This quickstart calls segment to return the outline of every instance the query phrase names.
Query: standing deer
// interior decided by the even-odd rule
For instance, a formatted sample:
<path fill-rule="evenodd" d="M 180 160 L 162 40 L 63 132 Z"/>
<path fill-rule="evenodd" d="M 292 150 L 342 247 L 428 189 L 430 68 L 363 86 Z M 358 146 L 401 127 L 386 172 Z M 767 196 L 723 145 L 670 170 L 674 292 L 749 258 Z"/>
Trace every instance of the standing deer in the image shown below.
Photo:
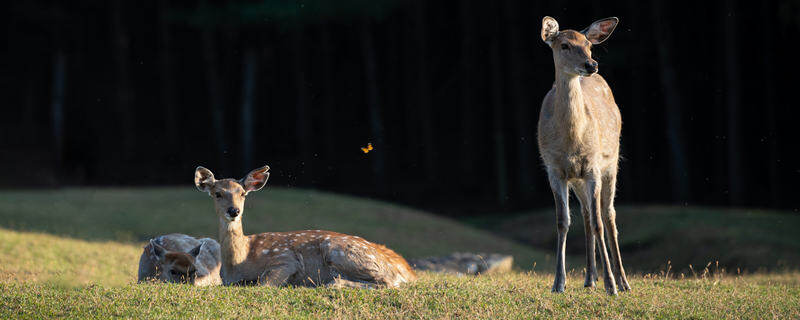
<path fill-rule="evenodd" d="M 227 179 L 215 179 L 212 171 L 199 166 L 195 172 L 195 184 L 200 191 L 207 192 L 213 199 L 219 222 L 219 240 L 221 245 L 222 261 L 221 273 L 223 284 L 257 284 L 273 286 L 285 285 L 351 287 L 369 288 L 378 286 L 395 287 L 416 279 L 416 275 L 404 258 L 385 246 L 375 244 L 358 237 L 329 231 L 311 230 L 284 232 L 272 232 L 249 235 L 243 235 L 242 219 L 245 197 L 251 192 L 259 190 L 265 185 L 270 174 L 268 165 L 252 171 L 241 180 Z"/>
<path fill-rule="evenodd" d="M 163 235 L 153 239 L 146 245 L 140 258 L 138 276 L 138 283 L 150 280 L 157 280 L 165 282 L 184 283 L 200 286 L 221 285 L 220 270 L 221 266 L 220 257 L 220 246 L 215 240 L 207 238 L 197 239 L 185 234 L 173 234 Z"/>
<path fill-rule="evenodd" d="M 615 220 L 614 198 L 619 157 L 619 144 L 621 128 L 621 116 L 608 84 L 598 73 L 598 63 L 591 57 L 591 47 L 606 40 L 616 27 L 619 20 L 615 17 L 598 20 L 582 31 L 566 30 L 560 31 L 556 20 L 548 16 L 542 19 L 541 39 L 551 47 L 555 66 L 555 83 L 543 100 L 538 126 L 538 140 L 540 153 L 547 170 L 550 186 L 555 199 L 557 228 L 556 272 L 552 292 L 563 292 L 565 288 L 565 251 L 567 232 L 570 224 L 569 201 L 569 189 L 573 191 L 580 203 L 585 227 L 585 241 L 587 249 L 585 287 L 594 287 L 597 277 L 595 263 L 595 242 L 599 247 L 600 256 L 604 269 L 604 281 L 606 292 L 611 295 L 615 295 L 619 286 L 620 290 L 630 290 L 619 251 L 618 232 Z M 605 229 L 611 255 L 609 259 L 604 236 Z"/>

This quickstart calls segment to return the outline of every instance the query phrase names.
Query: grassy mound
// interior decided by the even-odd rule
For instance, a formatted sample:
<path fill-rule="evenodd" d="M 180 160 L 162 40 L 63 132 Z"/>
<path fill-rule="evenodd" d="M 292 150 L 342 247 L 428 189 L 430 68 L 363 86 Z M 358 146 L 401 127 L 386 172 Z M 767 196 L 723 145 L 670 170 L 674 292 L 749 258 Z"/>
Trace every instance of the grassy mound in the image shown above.
<path fill-rule="evenodd" d="M 51 191 L 0 192 L 0 279 L 35 280 L 82 284 L 91 282 L 110 285 L 134 281 L 138 257 L 146 240 L 158 235 L 175 232 L 217 238 L 218 219 L 214 212 L 212 200 L 205 194 L 189 188 L 110 189 L 71 189 Z M 375 242 L 385 244 L 409 258 L 445 254 L 455 251 L 512 253 L 519 265 L 530 268 L 535 260 L 540 264 L 548 260 L 546 255 L 530 248 L 459 223 L 423 212 L 383 202 L 308 190 L 272 188 L 248 195 L 243 218 L 246 233 L 308 229 L 324 229 L 358 235 Z"/>
<path fill-rule="evenodd" d="M 0 230 L 0 283 L 15 282 L 38 282 L 61 287 L 70 287 L 95 283 L 100 283 L 110 286 L 118 286 L 135 282 L 139 256 L 142 252 L 139 246 L 108 241 L 98 242 L 91 242 L 43 234 Z"/>

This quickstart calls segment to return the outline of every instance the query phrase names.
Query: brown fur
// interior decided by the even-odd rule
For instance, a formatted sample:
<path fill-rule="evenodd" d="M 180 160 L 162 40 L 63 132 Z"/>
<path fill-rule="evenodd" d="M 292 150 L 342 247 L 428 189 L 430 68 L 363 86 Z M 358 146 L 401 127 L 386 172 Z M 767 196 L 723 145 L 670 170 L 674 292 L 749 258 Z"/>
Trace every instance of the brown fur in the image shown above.
<path fill-rule="evenodd" d="M 224 284 L 257 284 L 277 286 L 283 285 L 368 287 L 379 286 L 395 287 L 417 278 L 405 259 L 390 249 L 358 237 L 329 231 L 311 230 L 284 232 L 272 232 L 250 235 L 243 235 L 241 218 L 245 197 L 248 193 L 262 188 L 270 175 L 266 166 L 252 171 L 242 180 L 224 179 L 216 180 L 208 169 L 200 167 L 196 170 L 195 179 L 198 189 L 207 192 L 212 196 L 220 223 L 219 228 L 219 238 L 222 248 L 222 279 Z M 232 216 L 230 212 L 238 212 Z"/>
<path fill-rule="evenodd" d="M 545 17 L 542 23 L 542 39 L 552 47 L 555 70 L 555 83 L 543 100 L 538 127 L 538 138 L 540 153 L 547 170 L 556 205 L 558 241 L 556 275 L 552 290 L 556 292 L 563 292 L 565 285 L 565 257 L 566 235 L 570 222 L 568 201 L 570 189 L 575 193 L 581 204 L 586 231 L 587 261 L 585 287 L 594 286 L 596 277 L 595 256 L 595 242 L 598 246 L 604 269 L 604 282 L 608 294 L 616 294 L 618 284 L 621 290 L 630 290 L 619 253 L 613 200 L 615 191 L 621 127 L 621 117 L 610 88 L 606 82 L 596 71 L 596 61 L 591 58 L 591 45 L 602 43 L 613 31 L 618 21 L 615 17 L 599 20 L 582 32 L 571 30 L 559 31 L 557 22 L 553 18 Z M 604 230 L 607 234 L 611 254 L 610 260 L 607 253 Z"/>

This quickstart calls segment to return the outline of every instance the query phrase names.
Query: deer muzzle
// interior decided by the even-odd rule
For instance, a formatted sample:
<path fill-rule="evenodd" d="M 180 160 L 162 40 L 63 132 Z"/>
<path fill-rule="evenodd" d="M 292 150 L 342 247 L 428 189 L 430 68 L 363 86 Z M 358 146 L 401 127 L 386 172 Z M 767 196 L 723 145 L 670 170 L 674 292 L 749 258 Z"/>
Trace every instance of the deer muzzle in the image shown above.
<path fill-rule="evenodd" d="M 239 208 L 233 207 L 229 207 L 226 212 L 229 217 L 231 218 L 235 218 L 239 215 L 240 211 Z"/>

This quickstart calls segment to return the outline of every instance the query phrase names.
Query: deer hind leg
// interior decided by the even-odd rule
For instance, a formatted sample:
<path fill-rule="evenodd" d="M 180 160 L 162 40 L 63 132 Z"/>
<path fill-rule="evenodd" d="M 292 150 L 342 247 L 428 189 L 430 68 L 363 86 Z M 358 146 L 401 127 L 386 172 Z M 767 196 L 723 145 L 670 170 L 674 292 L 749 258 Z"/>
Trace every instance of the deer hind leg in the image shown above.
<path fill-rule="evenodd" d="M 601 208 L 602 178 L 599 172 L 595 170 L 584 179 L 585 183 L 584 191 L 589 203 L 590 226 L 599 247 L 600 256 L 604 269 L 604 284 L 606 291 L 609 295 L 617 295 L 617 287 L 613 275 L 603 234 L 604 230 L 601 214 Z"/>
<path fill-rule="evenodd" d="M 590 215 L 590 209 L 589 211 L 590 202 L 584 191 L 585 187 L 583 183 L 575 181 L 573 190 L 581 205 L 581 210 L 584 224 L 586 255 L 586 269 L 584 287 L 595 287 L 597 278 L 595 237 L 591 228 Z"/>
<path fill-rule="evenodd" d="M 551 189 L 555 200 L 557 233 L 556 264 L 555 278 L 552 288 L 552 292 L 560 293 L 564 291 L 566 279 L 565 264 L 565 256 L 566 238 L 570 223 L 569 204 L 569 191 L 567 181 L 562 177 L 552 170 L 548 170 Z"/>
<path fill-rule="evenodd" d="M 626 291 L 631 289 L 626 276 L 621 257 L 618 240 L 618 230 L 616 222 L 616 214 L 614 206 L 614 202 L 616 182 L 616 172 L 605 174 L 603 178 L 602 195 L 602 199 L 603 221 L 605 226 L 606 236 L 608 239 L 610 253 L 617 285 L 621 291 Z"/>
<path fill-rule="evenodd" d="M 327 284 L 326 283 L 326 287 L 337 289 L 346 288 L 369 289 L 375 289 L 379 286 L 373 283 L 370 283 L 357 281 L 353 281 L 340 278 L 336 278 L 331 282 Z"/>
<path fill-rule="evenodd" d="M 375 252 L 368 251 L 356 245 L 350 245 L 345 242 L 337 241 L 332 241 L 331 243 L 323 244 L 323 251 L 325 249 L 324 260 L 330 271 L 330 275 L 334 280 L 345 281 L 391 287 L 399 285 L 395 278 L 381 260 L 383 256 L 380 256 Z"/>
<path fill-rule="evenodd" d="M 351 280 L 344 278 L 341 274 L 334 270 L 332 270 L 330 275 L 334 278 L 330 282 L 326 284 L 326 287 L 338 289 L 345 288 L 370 289 L 375 289 L 379 286 L 377 284 L 361 281 L 357 281 Z"/>

